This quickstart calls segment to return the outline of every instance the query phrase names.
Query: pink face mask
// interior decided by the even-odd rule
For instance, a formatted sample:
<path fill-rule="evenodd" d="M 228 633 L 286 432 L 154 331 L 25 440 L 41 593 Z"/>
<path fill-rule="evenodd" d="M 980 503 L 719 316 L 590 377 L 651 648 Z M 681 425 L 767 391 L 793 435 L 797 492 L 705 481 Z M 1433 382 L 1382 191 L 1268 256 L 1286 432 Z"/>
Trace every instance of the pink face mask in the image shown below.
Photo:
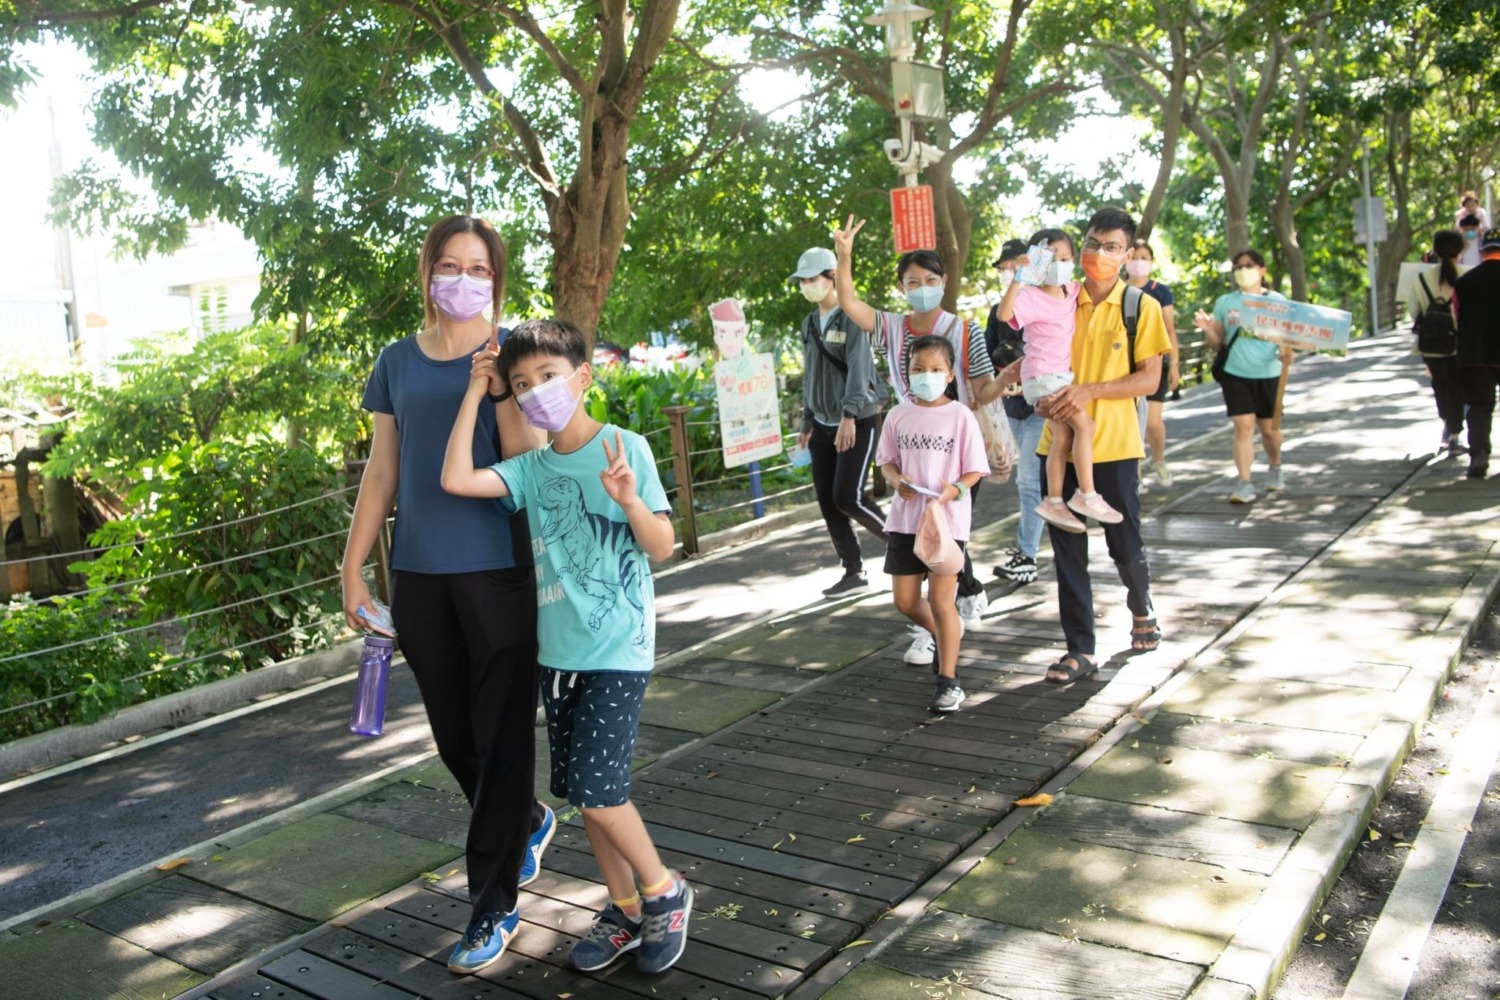
<path fill-rule="evenodd" d="M 528 422 L 534 426 L 552 433 L 558 433 L 567 425 L 578 405 L 580 397 L 574 397 L 567 383 L 582 369 L 576 369 L 573 373 L 562 379 L 555 378 L 540 384 L 516 397 L 517 403 Z"/>
<path fill-rule="evenodd" d="M 1133 259 L 1125 262 L 1125 269 L 1127 276 L 1133 279 L 1138 279 L 1148 277 L 1151 272 L 1153 264 L 1151 260 L 1141 260 Z"/>
<path fill-rule="evenodd" d="M 493 303 L 493 282 L 476 279 L 466 274 L 453 275 L 432 275 L 429 286 L 429 295 L 435 306 L 448 317 L 461 322 L 472 319 L 480 314 Z"/>

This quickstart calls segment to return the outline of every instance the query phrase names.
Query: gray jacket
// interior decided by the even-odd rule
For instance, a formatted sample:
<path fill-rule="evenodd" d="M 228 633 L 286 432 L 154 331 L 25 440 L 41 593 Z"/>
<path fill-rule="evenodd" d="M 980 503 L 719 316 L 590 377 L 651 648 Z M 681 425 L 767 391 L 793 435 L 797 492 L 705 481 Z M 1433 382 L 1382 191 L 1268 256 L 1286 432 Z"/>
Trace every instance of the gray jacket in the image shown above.
<path fill-rule="evenodd" d="M 803 432 L 811 431 L 814 420 L 825 425 L 837 425 L 846 414 L 858 419 L 873 416 L 879 409 L 881 387 L 868 334 L 857 326 L 841 309 L 834 309 L 825 332 L 821 328 L 819 311 L 815 309 L 804 319 L 801 330 L 804 349 L 803 412 Z"/>

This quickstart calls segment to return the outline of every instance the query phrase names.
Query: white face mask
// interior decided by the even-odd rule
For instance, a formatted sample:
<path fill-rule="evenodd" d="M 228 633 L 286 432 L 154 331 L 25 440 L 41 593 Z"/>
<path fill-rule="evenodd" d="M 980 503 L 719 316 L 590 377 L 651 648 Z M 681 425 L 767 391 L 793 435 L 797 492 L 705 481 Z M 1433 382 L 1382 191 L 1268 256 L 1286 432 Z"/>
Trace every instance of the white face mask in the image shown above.
<path fill-rule="evenodd" d="M 1234 279 L 1238 287 L 1242 289 L 1251 289 L 1259 286 L 1261 282 L 1261 274 L 1259 268 L 1254 266 L 1235 267 L 1233 274 Z"/>
<path fill-rule="evenodd" d="M 825 298 L 831 285 L 826 279 L 818 279 L 799 284 L 801 293 L 809 302 L 818 303 Z"/>
<path fill-rule="evenodd" d="M 1054 261 L 1049 265 L 1046 282 L 1048 285 L 1059 286 L 1073 280 L 1075 275 L 1075 265 L 1071 262 Z"/>
<path fill-rule="evenodd" d="M 924 401 L 933 402 L 945 395 L 948 379 L 947 373 L 938 372 L 921 372 L 912 374 L 909 379 L 909 385 L 913 394 Z"/>
<path fill-rule="evenodd" d="M 1126 262 L 1125 269 L 1127 276 L 1133 279 L 1139 279 L 1148 277 L 1152 269 L 1152 261 L 1143 259 L 1134 259 Z"/>

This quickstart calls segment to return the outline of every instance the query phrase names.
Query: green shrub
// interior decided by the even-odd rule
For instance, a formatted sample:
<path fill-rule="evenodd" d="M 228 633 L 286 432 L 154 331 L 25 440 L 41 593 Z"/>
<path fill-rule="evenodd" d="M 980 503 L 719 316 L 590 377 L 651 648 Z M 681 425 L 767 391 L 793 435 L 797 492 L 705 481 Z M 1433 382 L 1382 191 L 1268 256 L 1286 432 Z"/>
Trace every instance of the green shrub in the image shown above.
<path fill-rule="evenodd" d="M 0 723 L 0 742 L 72 723 L 93 721 L 119 708 L 164 692 L 163 677 L 168 677 L 165 690 L 175 690 L 168 675 L 157 674 L 165 655 L 160 641 L 145 633 L 118 634 L 118 630 L 139 620 L 141 604 L 132 597 L 109 594 L 94 594 L 72 599 L 51 598 L 37 603 L 24 595 L 10 601 L 0 628 Z"/>
<path fill-rule="evenodd" d="M 269 444 L 236 445 L 218 442 L 179 449 L 159 463 L 153 476 L 134 490 L 129 504 L 144 513 L 107 525 L 90 539 L 93 545 L 111 548 L 94 562 L 77 564 L 91 588 L 112 587 L 135 595 L 146 621 L 184 619 L 182 659 L 189 660 L 188 675 L 208 679 L 326 647 L 343 626 L 337 572 L 350 512 L 339 472 L 309 450 Z"/>

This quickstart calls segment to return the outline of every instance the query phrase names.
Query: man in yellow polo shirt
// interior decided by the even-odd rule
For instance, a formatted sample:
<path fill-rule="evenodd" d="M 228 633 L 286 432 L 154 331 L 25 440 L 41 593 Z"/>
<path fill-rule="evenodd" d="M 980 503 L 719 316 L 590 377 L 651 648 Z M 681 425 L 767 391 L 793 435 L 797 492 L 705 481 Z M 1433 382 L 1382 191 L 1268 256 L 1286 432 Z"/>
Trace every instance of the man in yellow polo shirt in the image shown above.
<path fill-rule="evenodd" d="M 1160 382 L 1162 356 L 1171 350 L 1160 306 L 1151 296 L 1140 297 L 1132 367 L 1123 307 L 1127 286 L 1119 271 L 1130 254 L 1136 231 L 1135 221 L 1122 209 L 1107 206 L 1095 212 L 1088 225 L 1080 259 L 1085 276 L 1079 297 L 1072 349 L 1073 383 L 1040 401 L 1037 410 L 1050 419 L 1064 420 L 1083 406 L 1094 420 L 1093 452 L 1095 488 L 1123 518 L 1122 523 L 1103 525 L 1106 545 L 1127 590 L 1127 603 L 1132 613 L 1131 648 L 1138 653 L 1156 648 L 1161 638 L 1150 600 L 1149 569 L 1141 535 L 1138 491 L 1139 461 L 1144 455 L 1137 413 L 1137 398 L 1151 394 Z M 1088 534 L 1070 532 L 1048 525 L 1057 578 L 1060 615 L 1068 652 L 1047 671 L 1046 680 L 1064 685 L 1096 672 L 1094 613 L 1088 566 Z M 1050 495 L 1070 495 L 1077 487 L 1076 472 L 1070 461 L 1062 490 L 1050 489 Z M 1050 422 L 1038 448 L 1045 483 L 1045 458 L 1050 448 Z"/>

